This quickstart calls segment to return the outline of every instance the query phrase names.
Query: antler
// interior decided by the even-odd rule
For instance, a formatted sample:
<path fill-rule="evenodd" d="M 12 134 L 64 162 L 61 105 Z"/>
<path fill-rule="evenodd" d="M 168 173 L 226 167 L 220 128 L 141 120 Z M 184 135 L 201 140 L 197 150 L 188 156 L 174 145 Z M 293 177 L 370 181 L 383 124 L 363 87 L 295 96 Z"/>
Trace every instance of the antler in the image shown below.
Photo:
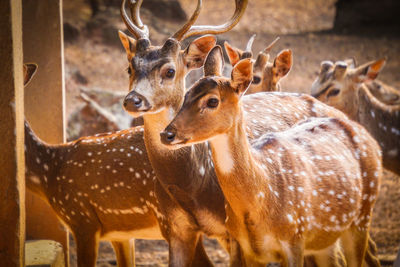
<path fill-rule="evenodd" d="M 275 44 L 280 38 L 281 37 L 277 37 L 274 41 L 269 44 L 270 45 L 266 47 L 263 51 L 264 53 L 269 54 L 270 51 Z"/>
<path fill-rule="evenodd" d="M 254 40 L 256 36 L 256 34 L 253 34 L 249 40 L 246 46 L 246 50 L 244 51 L 248 52 L 252 52 L 252 47 Z"/>
<path fill-rule="evenodd" d="M 120 11 L 121 13 L 122 18 L 126 25 L 128 29 L 138 40 L 141 39 L 149 39 L 149 31 L 147 26 L 143 24 L 140 18 L 140 8 L 142 4 L 143 0 L 128 0 L 131 13 L 132 21 L 129 17 L 126 12 L 125 7 L 126 0 L 123 0 L 122 3 Z"/>
<path fill-rule="evenodd" d="M 189 37 L 194 35 L 211 34 L 218 34 L 226 32 L 233 28 L 237 24 L 244 13 L 247 6 L 248 0 L 235 0 L 235 11 L 233 15 L 229 21 L 223 24 L 216 26 L 209 25 L 193 26 L 199 15 L 201 9 L 202 1 L 198 0 L 198 4 L 196 9 L 191 17 L 187 23 L 177 32 L 172 37 L 178 41 L 184 40 Z"/>

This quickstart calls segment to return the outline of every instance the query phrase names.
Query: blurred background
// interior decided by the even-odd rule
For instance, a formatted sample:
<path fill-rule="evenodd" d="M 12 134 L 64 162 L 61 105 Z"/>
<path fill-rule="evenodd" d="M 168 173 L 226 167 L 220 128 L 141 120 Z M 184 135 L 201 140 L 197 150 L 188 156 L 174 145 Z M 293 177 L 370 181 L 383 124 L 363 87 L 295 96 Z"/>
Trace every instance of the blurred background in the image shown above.
<path fill-rule="evenodd" d="M 387 63 L 378 79 L 396 88 L 400 88 L 400 17 L 397 13 L 400 9 L 400 1 L 384 0 L 378 1 L 364 0 L 250 0 L 247 9 L 240 23 L 231 31 L 217 37 L 220 44 L 227 40 L 231 45 L 244 49 L 248 40 L 253 33 L 257 34 L 253 47 L 253 54 L 257 54 L 278 36 L 282 37 L 272 50 L 271 55 L 275 56 L 280 50 L 290 48 L 293 52 L 294 64 L 290 73 L 281 83 L 283 91 L 309 93 L 312 81 L 316 78 L 321 61 L 326 60 L 336 61 L 354 57 L 359 65 L 383 57 L 388 57 Z M 130 118 L 123 113 L 120 103 L 121 97 L 128 91 L 128 80 L 126 56 L 118 37 L 118 29 L 127 32 L 119 12 L 120 0 L 69 0 L 63 2 L 65 55 L 67 131 L 69 140 L 85 135 L 126 127 L 130 124 Z M 386 172 L 380 196 L 375 209 L 371 233 L 378 246 L 381 259 L 389 264 L 393 261 L 400 245 L 400 178 Z M 181 26 L 192 13 L 196 5 L 196 0 L 144 0 L 141 12 L 142 21 L 149 26 L 152 44 L 160 45 Z M 138 241 L 136 253 L 138 266 L 166 266 L 168 256 L 166 243 L 162 241 Z M 220 24 L 229 19 L 234 10 L 234 0 L 203 0 L 203 10 L 196 24 Z M 227 266 L 228 255 L 212 240 L 207 240 L 207 251 L 218 266 Z M 101 243 L 98 266 L 111 266 L 116 265 L 112 248 L 106 243 Z M 111 123 L 101 118 L 90 103 L 94 99 L 100 106 L 114 115 L 115 121 Z M 188 85 L 202 73 L 194 72 L 188 76 Z M 72 266 L 75 266 L 75 252 L 71 251 Z"/>

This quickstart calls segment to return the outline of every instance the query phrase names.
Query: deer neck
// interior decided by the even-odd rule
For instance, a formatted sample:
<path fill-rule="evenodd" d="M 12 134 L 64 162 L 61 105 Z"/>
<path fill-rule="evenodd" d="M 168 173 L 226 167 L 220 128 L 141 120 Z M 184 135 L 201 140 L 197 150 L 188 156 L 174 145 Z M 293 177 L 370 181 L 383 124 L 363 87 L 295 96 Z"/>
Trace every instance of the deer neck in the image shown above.
<path fill-rule="evenodd" d="M 243 113 L 240 111 L 240 117 L 226 133 L 219 135 L 210 140 L 213 159 L 218 180 L 225 197 L 235 213 L 239 213 L 248 212 L 249 208 L 249 204 L 257 203 L 256 199 L 259 193 L 259 188 L 260 182 L 264 184 L 269 182 L 263 178 L 265 174 L 262 174 L 262 170 L 257 165 L 255 159 L 252 154 L 250 145 L 244 129 L 243 118 Z M 263 192 L 261 197 L 268 199 L 268 192 Z M 247 199 L 246 204 L 243 203 L 242 199 Z"/>
<path fill-rule="evenodd" d="M 154 114 L 146 114 L 144 117 L 144 139 L 148 155 L 159 180 L 163 185 L 177 187 L 188 192 L 203 190 L 209 186 L 214 186 L 213 178 L 215 178 L 215 173 L 212 166 L 211 160 L 208 154 L 208 147 L 204 144 L 199 144 L 188 147 L 181 148 L 177 150 L 171 150 L 160 142 L 160 133 L 170 122 L 177 113 L 176 109 L 171 107 Z"/>
<path fill-rule="evenodd" d="M 46 196 L 46 188 L 48 187 L 49 179 L 53 176 L 52 174 L 55 170 L 57 163 L 60 158 L 59 152 L 56 146 L 49 145 L 44 142 L 39 138 L 36 135 L 31 128 L 29 124 L 25 120 L 25 151 L 26 173 L 26 182 L 27 188 L 38 194 L 42 196 Z"/>

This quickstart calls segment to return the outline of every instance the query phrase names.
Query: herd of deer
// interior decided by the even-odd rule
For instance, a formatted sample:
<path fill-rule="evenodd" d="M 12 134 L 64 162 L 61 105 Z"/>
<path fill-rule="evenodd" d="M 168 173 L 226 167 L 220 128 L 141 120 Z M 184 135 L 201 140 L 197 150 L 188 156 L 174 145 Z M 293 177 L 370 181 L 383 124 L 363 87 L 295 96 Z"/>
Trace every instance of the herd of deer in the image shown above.
<path fill-rule="evenodd" d="M 263 266 L 270 262 L 280 262 L 282 266 L 364 266 L 379 266 L 376 247 L 369 234 L 372 210 L 378 195 L 383 166 L 400 175 L 400 92 L 374 81 L 385 62 L 380 60 L 356 67 L 354 61 L 322 62 L 320 73 L 311 88 L 311 95 L 280 92 L 279 80 L 288 73 L 292 65 L 292 54 L 290 50 L 281 51 L 273 62 L 269 61 L 271 44 L 253 60 L 251 51 L 252 37 L 244 51 L 225 43 L 225 48 L 233 68 L 230 79 L 221 76 L 224 61 L 221 47 L 216 45 L 216 38 L 212 35 L 227 32 L 238 23 L 246 8 L 247 0 L 236 0 L 235 13 L 227 23 L 217 26 L 193 26 L 202 8 L 201 0 L 189 21 L 161 46 L 151 46 L 148 29 L 140 20 L 141 1 L 128 0 L 131 17 L 127 14 L 123 0 L 120 14 L 134 38 L 118 32 L 129 61 L 129 91 L 123 102 L 124 109 L 134 117 L 143 116 L 144 125 L 110 133 L 84 137 L 65 144 L 49 145 L 39 139 L 25 121 L 26 186 L 47 201 L 58 216 L 73 233 L 77 245 L 78 267 L 95 266 L 99 240 L 112 241 L 119 266 L 134 266 L 134 239 L 165 239 L 169 245 L 169 266 L 213 266 L 203 247 L 202 234 L 216 238 L 230 255 L 230 265 L 235 266 Z M 185 77 L 191 70 L 204 67 L 204 76 L 189 89 L 185 88 Z M 26 85 L 36 69 L 36 65 L 24 65 Z M 193 35 L 201 35 L 184 50 L 181 46 L 181 41 Z"/>

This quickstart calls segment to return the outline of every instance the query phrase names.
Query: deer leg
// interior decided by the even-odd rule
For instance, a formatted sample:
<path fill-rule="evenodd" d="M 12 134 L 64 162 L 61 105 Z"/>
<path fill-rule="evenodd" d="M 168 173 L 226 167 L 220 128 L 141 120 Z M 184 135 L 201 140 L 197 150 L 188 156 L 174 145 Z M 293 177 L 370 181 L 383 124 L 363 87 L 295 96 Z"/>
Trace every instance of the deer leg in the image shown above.
<path fill-rule="evenodd" d="M 342 243 L 347 264 L 350 267 L 361 267 L 363 263 L 365 254 L 367 248 L 368 234 L 367 230 L 363 230 L 359 228 L 353 224 L 350 228 L 343 233 L 341 237 Z"/>
<path fill-rule="evenodd" d="M 346 266 L 344 256 L 341 250 L 338 240 L 335 244 L 328 248 L 313 254 L 316 266 L 321 267 L 337 267 Z"/>
<path fill-rule="evenodd" d="M 242 251 L 239 244 L 234 238 L 230 237 L 226 238 L 219 238 L 218 240 L 222 247 L 228 252 L 230 257 L 230 261 L 229 266 L 232 267 L 241 267 L 245 265 L 243 256 Z"/>
<path fill-rule="evenodd" d="M 120 242 L 118 241 L 114 241 L 113 240 L 112 245 L 115 251 L 117 259 L 118 267 L 134 267 L 135 265 L 135 254 L 134 239 L 131 240 L 128 240 Z"/>
<path fill-rule="evenodd" d="M 377 247 L 375 243 L 372 239 L 368 233 L 368 246 L 366 251 L 365 258 L 366 266 L 373 267 L 381 267 L 380 261 L 379 260 L 377 256 Z"/>
<path fill-rule="evenodd" d="M 81 235 L 79 232 L 75 235 L 77 254 L 77 266 L 80 267 L 95 267 L 97 258 L 99 239 L 99 232 L 95 233 L 81 232 Z"/>
<path fill-rule="evenodd" d="M 207 266 L 213 266 L 213 264 L 207 255 L 205 251 L 203 243 L 203 239 L 201 235 L 200 236 L 197 242 L 196 249 L 193 261 L 192 266 L 200 266 L 198 267 Z"/>
<path fill-rule="evenodd" d="M 212 264 L 205 252 L 203 246 L 202 242 L 198 242 L 200 239 L 200 233 L 194 233 L 190 231 L 184 231 L 184 230 L 180 233 L 170 237 L 169 242 L 169 266 L 172 267 L 201 266 L 212 266 Z M 196 262 L 193 261 L 196 260 Z"/>
<path fill-rule="evenodd" d="M 283 258 L 281 266 L 294 267 L 303 267 L 304 265 L 304 246 L 301 240 L 296 240 L 291 243 L 292 244 L 284 243 L 282 241 L 283 252 L 284 252 L 282 256 Z"/>

